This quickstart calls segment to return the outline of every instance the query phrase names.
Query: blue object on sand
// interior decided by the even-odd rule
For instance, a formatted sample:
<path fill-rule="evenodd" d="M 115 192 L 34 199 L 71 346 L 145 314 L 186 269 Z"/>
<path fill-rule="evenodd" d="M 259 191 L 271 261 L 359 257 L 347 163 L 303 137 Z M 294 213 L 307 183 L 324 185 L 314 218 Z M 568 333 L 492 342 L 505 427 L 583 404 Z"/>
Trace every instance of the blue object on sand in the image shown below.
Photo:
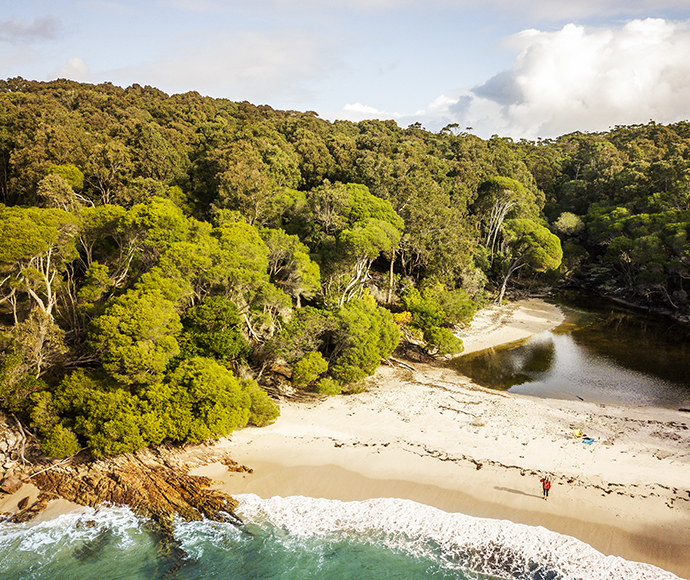
<path fill-rule="evenodd" d="M 586 444 L 592 444 L 594 441 L 594 439 L 590 437 L 586 437 L 582 439 L 582 442 Z"/>

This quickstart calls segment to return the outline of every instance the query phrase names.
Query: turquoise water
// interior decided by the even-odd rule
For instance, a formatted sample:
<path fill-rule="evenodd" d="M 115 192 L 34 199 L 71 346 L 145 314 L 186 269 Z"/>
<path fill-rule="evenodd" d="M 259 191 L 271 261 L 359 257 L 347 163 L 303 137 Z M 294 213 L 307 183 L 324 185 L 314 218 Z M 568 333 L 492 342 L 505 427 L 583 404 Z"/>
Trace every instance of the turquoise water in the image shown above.
<path fill-rule="evenodd" d="M 561 580 L 573 579 L 592 580 L 615 578 L 661 580 L 678 578 L 658 568 L 600 554 L 583 542 L 540 528 L 449 513 L 407 500 L 385 499 L 349 502 L 298 497 L 261 499 L 253 495 L 238 496 L 244 527 L 214 522 L 177 522 L 173 541 L 162 545 L 153 531 L 126 508 L 104 508 L 63 515 L 49 522 L 22 524 L 0 523 L 0 579 L 13 580 L 216 579 L 220 580 L 279 579 L 339 579 L 440 579 L 475 580 L 504 579 Z"/>

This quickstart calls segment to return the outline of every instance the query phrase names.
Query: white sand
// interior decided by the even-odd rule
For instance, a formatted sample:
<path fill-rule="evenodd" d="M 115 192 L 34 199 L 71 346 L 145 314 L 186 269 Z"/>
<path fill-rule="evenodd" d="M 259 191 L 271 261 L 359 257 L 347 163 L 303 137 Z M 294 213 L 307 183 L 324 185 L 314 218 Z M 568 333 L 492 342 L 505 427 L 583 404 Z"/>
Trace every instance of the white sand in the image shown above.
<path fill-rule="evenodd" d="M 474 516 L 499 518 L 548 528 L 581 539 L 602 552 L 657 565 L 688 579 L 690 572 L 690 417 L 684 413 L 661 409 L 636 409 L 557 400 L 540 399 L 486 390 L 448 369 L 416 364 L 415 371 L 382 367 L 368 382 L 368 391 L 357 395 L 335 397 L 311 403 L 282 403 L 279 421 L 267 428 L 242 430 L 217 445 L 218 451 L 230 451 L 234 459 L 255 469 L 253 474 L 230 473 L 220 464 L 212 464 L 194 471 L 217 479 L 222 488 L 232 493 L 255 493 L 261 497 L 300 495 L 355 501 L 372 497 L 399 497 Z M 563 319 L 559 309 L 538 300 L 527 300 L 507 307 L 486 309 L 477 315 L 471 329 L 461 334 L 468 352 L 524 338 L 553 327 Z M 550 472 L 555 483 L 548 501 L 542 500 L 539 477 Z M 573 434 L 578 428 L 597 440 L 588 446 Z"/>

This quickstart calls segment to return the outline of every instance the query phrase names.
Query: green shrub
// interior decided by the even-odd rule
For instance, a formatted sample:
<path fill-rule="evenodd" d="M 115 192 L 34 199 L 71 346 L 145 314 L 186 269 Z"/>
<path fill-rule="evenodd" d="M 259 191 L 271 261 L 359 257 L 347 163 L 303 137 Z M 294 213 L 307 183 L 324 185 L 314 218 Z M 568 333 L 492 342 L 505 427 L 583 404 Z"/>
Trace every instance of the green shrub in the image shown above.
<path fill-rule="evenodd" d="M 424 331 L 424 339 L 428 345 L 436 348 L 439 354 L 456 354 L 460 353 L 464 350 L 464 346 L 462 340 L 455 336 L 449 329 L 436 327 L 433 327 Z"/>
<path fill-rule="evenodd" d="M 459 288 L 448 291 L 442 290 L 438 293 L 438 299 L 444 312 L 445 318 L 445 324 L 454 325 L 466 325 L 471 322 L 477 309 L 476 303 L 472 300 L 464 289 Z"/>
<path fill-rule="evenodd" d="M 402 296 L 403 307 L 412 314 L 412 324 L 423 330 L 448 325 L 467 324 L 472 320 L 477 307 L 476 303 L 470 299 L 466 291 L 462 289 L 445 290 L 441 284 L 425 288 L 421 293 L 415 288 L 408 289 Z"/>
<path fill-rule="evenodd" d="M 184 361 L 169 375 L 166 386 L 170 389 L 170 395 L 163 405 L 163 411 L 169 416 L 169 437 L 177 441 L 201 442 L 206 439 L 226 436 L 235 429 L 247 425 L 251 415 L 252 398 L 230 371 L 212 359 L 196 357 Z"/>
<path fill-rule="evenodd" d="M 400 337 L 400 333 L 392 314 L 387 310 L 378 306 L 372 296 L 366 295 L 361 298 L 352 300 L 339 310 L 337 317 L 340 323 L 340 328 L 337 334 L 337 342 L 343 349 L 331 369 L 331 376 L 342 384 L 354 383 L 374 373 L 382 358 L 389 357 L 398 344 Z"/>
<path fill-rule="evenodd" d="M 280 414 L 280 409 L 278 405 L 272 401 L 268 394 L 252 379 L 247 379 L 240 381 L 242 388 L 249 394 L 251 401 L 249 424 L 259 427 L 265 426 L 275 421 Z"/>
<path fill-rule="evenodd" d="M 340 383 L 329 377 L 320 380 L 316 387 L 316 392 L 320 394 L 331 395 L 336 395 L 341 393 L 341 387 Z"/>
<path fill-rule="evenodd" d="M 243 335 L 241 329 L 244 323 L 234 303 L 222 296 L 212 296 L 187 311 L 183 319 L 184 332 L 179 340 L 183 354 L 187 357 L 196 356 L 212 357 L 221 360 L 236 360 L 246 358 L 250 350 L 249 345 Z"/>
<path fill-rule="evenodd" d="M 432 293 L 427 292 L 421 293 L 415 288 L 410 288 L 402 295 L 402 303 L 406 311 L 410 312 L 412 316 L 412 323 L 419 328 L 423 329 L 443 325 L 445 320 L 445 312 L 437 296 Z"/>
<path fill-rule="evenodd" d="M 325 343 L 329 341 L 329 337 L 335 332 L 338 326 L 335 316 L 330 312 L 310 307 L 304 307 L 296 312 L 293 318 L 284 326 L 282 331 L 267 343 L 267 350 L 285 359 L 288 363 L 292 364 L 303 358 L 309 353 L 319 351 L 325 347 Z"/>
<path fill-rule="evenodd" d="M 76 434 L 72 431 L 58 424 L 45 434 L 41 441 L 41 452 L 48 457 L 52 457 L 59 458 L 74 455 L 80 451 L 80 446 Z"/>
<path fill-rule="evenodd" d="M 323 374 L 328 370 L 328 364 L 323 357 L 320 352 L 310 352 L 294 365 L 292 373 L 292 381 L 293 385 L 299 388 L 305 388 L 314 382 Z"/>

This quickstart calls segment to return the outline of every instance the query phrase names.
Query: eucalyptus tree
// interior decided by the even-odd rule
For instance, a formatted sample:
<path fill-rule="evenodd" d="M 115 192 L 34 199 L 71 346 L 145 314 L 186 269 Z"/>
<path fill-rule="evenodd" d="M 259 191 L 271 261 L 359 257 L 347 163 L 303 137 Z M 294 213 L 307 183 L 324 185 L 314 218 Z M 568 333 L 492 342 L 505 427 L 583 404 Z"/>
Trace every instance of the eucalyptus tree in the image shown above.
<path fill-rule="evenodd" d="M 535 273 L 544 272 L 558 268 L 561 262 L 563 254 L 559 238 L 545 227 L 532 220 L 524 218 L 518 218 L 507 221 L 504 228 L 502 245 L 503 263 L 503 277 L 497 301 L 500 303 L 503 299 L 509 279 L 518 271 L 523 269 Z"/>

